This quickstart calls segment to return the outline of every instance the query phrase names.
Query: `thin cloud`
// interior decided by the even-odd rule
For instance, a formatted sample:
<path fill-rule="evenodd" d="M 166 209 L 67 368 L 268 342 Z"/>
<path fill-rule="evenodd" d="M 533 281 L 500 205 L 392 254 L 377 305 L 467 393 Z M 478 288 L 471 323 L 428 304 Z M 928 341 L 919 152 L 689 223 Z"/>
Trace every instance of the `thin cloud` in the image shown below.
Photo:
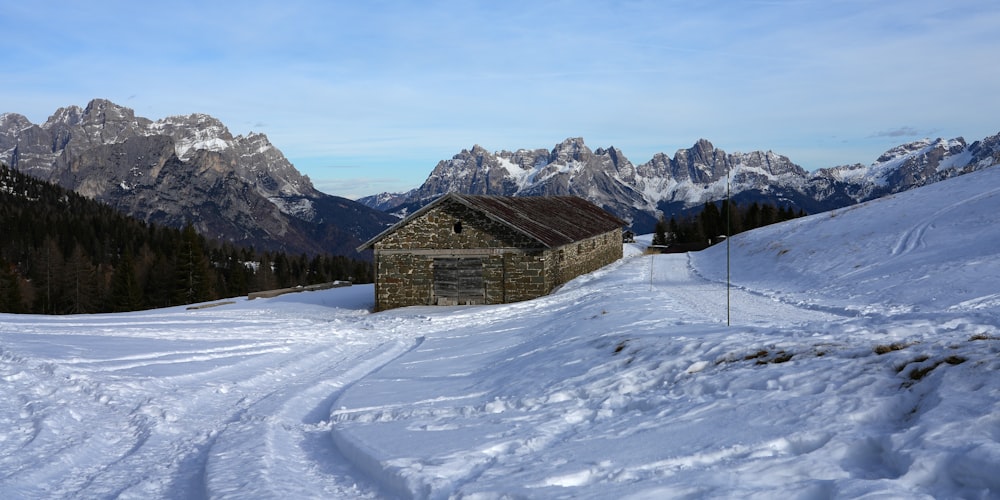
<path fill-rule="evenodd" d="M 881 137 L 893 138 L 910 137 L 917 137 L 929 135 L 934 131 L 921 131 L 909 126 L 904 126 L 895 129 L 885 130 L 872 134 L 870 137 L 876 138 Z"/>

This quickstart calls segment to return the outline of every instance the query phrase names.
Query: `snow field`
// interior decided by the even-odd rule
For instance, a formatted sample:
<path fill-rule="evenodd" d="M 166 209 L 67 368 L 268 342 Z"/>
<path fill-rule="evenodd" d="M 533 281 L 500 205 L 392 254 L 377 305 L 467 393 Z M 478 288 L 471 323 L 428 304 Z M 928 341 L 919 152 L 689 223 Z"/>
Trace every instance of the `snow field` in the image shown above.
<path fill-rule="evenodd" d="M 455 334 L 429 336 L 422 345 L 346 391 L 335 403 L 333 433 L 383 468 L 368 471 L 402 497 L 441 498 L 459 495 L 488 497 L 772 497 L 776 489 L 809 497 L 903 496 L 990 496 L 1000 490 L 997 414 L 998 323 L 995 314 L 980 314 L 996 297 L 994 247 L 984 242 L 1000 240 L 996 227 L 998 173 L 990 172 L 930 191 L 931 202 L 911 194 L 734 237 L 735 256 L 730 301 L 734 327 L 725 327 L 724 246 L 688 257 L 675 255 L 635 257 L 575 281 L 552 296 L 526 304 L 446 313 L 448 320 L 466 322 Z M 816 224 L 819 218 L 847 220 L 838 224 Z M 873 210 L 898 213 L 874 218 Z"/>
<path fill-rule="evenodd" d="M 383 466 L 373 474 L 402 497 L 443 498 L 452 495 L 607 498 L 630 495 L 770 496 L 777 486 L 793 491 L 905 494 L 941 476 L 900 483 L 913 458 L 884 435 L 888 430 L 903 434 L 928 410 L 919 392 L 936 390 L 929 383 L 908 380 L 910 366 L 933 365 L 944 373 L 952 346 L 910 346 L 898 353 L 879 356 L 866 320 L 839 317 L 823 311 L 793 308 L 755 294 L 736 291 L 734 317 L 758 322 L 729 329 L 717 319 L 711 324 L 665 320 L 706 294 L 724 297 L 724 288 L 698 280 L 688 272 L 686 255 L 662 255 L 653 295 L 648 296 L 647 264 L 638 257 L 587 278 L 598 283 L 572 284 L 535 311 L 523 305 L 514 317 L 502 320 L 490 307 L 449 314 L 449 320 L 464 319 L 466 327 L 451 335 L 429 336 L 419 347 L 351 387 L 334 403 L 333 430 L 338 442 L 347 441 Z M 948 325 L 957 353 L 976 350 L 971 338 L 996 327 L 958 321 Z M 940 326 L 915 320 L 881 336 L 891 339 L 941 335 Z M 757 312 L 768 303 L 782 324 L 767 324 Z M 673 312 L 669 294 L 688 298 Z M 717 476 L 720 467 L 730 475 L 723 481 Z M 991 404 L 979 413 L 989 419 Z M 616 305 L 614 297 L 632 297 Z M 886 478 L 886 486 L 871 485 Z"/>
<path fill-rule="evenodd" d="M 856 498 L 992 498 L 1000 494 L 1000 288 L 996 243 L 1000 238 L 1000 169 L 987 169 L 882 200 L 741 234 L 731 239 L 731 285 L 727 301 L 725 245 L 688 255 L 641 255 L 642 244 L 626 246 L 625 259 L 568 283 L 549 297 L 509 305 L 447 308 L 415 307 L 369 314 L 374 292 L 370 285 L 280 296 L 197 310 L 174 308 L 136 313 L 54 317 L 0 314 L 0 495 L 4 498 L 712 498 Z"/>

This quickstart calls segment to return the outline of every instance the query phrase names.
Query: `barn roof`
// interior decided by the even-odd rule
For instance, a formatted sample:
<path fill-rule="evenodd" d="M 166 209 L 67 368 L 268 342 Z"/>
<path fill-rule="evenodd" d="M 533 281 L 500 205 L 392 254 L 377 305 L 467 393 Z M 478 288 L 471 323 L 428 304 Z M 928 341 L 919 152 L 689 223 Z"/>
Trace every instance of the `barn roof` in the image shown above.
<path fill-rule="evenodd" d="M 473 195 L 450 193 L 440 197 L 373 238 L 359 247 L 358 251 L 365 250 L 414 219 L 447 202 L 456 202 L 478 211 L 493 220 L 535 239 L 545 247 L 552 248 L 606 233 L 624 226 L 626 222 L 584 199 L 574 196 L 550 196 L 516 197 Z"/>

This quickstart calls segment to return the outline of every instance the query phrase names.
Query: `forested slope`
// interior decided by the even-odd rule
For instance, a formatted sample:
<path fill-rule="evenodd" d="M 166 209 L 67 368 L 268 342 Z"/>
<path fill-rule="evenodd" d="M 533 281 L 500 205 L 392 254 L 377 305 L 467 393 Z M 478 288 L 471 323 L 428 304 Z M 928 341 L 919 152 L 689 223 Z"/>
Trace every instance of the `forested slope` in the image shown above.
<path fill-rule="evenodd" d="M 124 311 L 183 304 L 241 295 L 252 291 L 338 280 L 371 281 L 369 263 L 339 256 L 290 256 L 280 252 L 261 252 L 206 238 L 196 233 L 190 224 L 183 230 L 160 227 L 128 217 L 103 204 L 0 165 L 0 312 L 22 312 L 56 314 Z"/>

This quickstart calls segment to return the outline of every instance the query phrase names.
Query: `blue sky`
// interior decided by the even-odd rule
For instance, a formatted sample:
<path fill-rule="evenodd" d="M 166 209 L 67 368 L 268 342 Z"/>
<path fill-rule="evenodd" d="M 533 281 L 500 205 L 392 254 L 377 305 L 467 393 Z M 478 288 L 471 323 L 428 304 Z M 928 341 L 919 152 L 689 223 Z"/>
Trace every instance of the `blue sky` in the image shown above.
<path fill-rule="evenodd" d="M 351 197 L 418 187 L 438 162 L 478 143 L 488 149 L 549 148 L 568 137 L 583 137 L 590 148 L 616 146 L 637 165 L 661 151 L 671 155 L 705 137 L 725 151 L 774 150 L 809 170 L 849 163 L 871 163 L 887 148 L 922 137 L 965 137 L 969 142 L 1000 132 L 1000 3 L 990 0 L 881 1 L 857 0 L 661 1 L 279 1 L 207 2 L 0 1 L 0 110 L 23 114 L 40 124 L 58 108 L 105 97 L 151 119 L 200 112 L 220 118 L 234 135 L 262 131 L 321 191 Z"/>

